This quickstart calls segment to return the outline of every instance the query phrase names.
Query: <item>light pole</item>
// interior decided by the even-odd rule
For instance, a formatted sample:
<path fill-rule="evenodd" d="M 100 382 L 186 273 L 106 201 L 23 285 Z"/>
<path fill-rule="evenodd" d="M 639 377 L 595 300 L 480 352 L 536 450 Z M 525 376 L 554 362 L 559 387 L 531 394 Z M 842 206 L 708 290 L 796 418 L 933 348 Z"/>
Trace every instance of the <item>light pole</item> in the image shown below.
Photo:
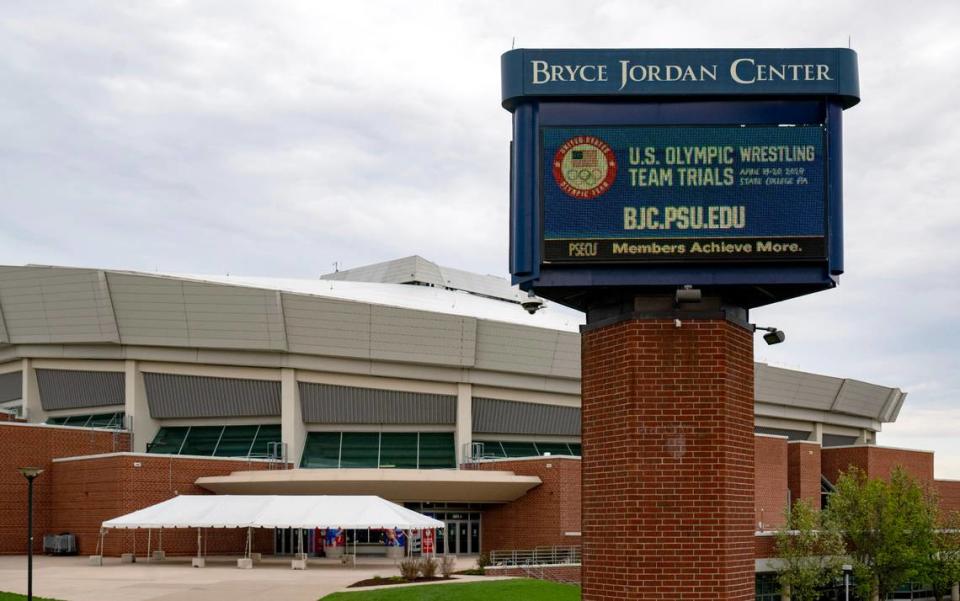
<path fill-rule="evenodd" d="M 850 580 L 851 574 L 853 570 L 853 566 L 845 563 L 842 567 L 844 578 L 845 596 L 845 600 L 849 601 L 850 597 Z"/>
<path fill-rule="evenodd" d="M 43 472 L 43 468 L 31 467 L 22 467 L 17 470 L 28 480 L 28 574 L 27 601 L 32 601 L 32 574 L 33 552 L 33 514 L 32 510 L 33 504 L 33 480 Z"/>

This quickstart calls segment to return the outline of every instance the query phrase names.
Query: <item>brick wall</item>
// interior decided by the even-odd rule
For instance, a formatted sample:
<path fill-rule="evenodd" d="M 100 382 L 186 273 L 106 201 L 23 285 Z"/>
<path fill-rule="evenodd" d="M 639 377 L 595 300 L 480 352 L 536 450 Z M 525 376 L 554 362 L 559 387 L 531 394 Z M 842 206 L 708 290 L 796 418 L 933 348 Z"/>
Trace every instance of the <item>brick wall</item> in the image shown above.
<path fill-rule="evenodd" d="M 80 554 L 95 554 L 100 524 L 105 520 L 132 512 L 179 495 L 211 494 L 193 483 L 201 476 L 225 475 L 235 471 L 266 469 L 268 463 L 185 457 L 123 454 L 58 462 L 53 464 L 52 530 L 57 532 L 68 531 L 76 534 Z M 148 540 L 145 530 L 109 530 L 105 540 L 105 556 L 135 551 L 141 555 L 146 555 Z M 246 531 L 230 529 L 206 529 L 204 535 L 207 553 L 238 553 L 244 548 Z M 197 548 L 197 533 L 195 529 L 185 530 L 164 529 L 162 546 L 170 555 L 194 555 Z M 262 552 L 272 552 L 272 531 L 265 535 L 258 533 L 257 541 L 269 540 L 269 548 L 260 547 Z M 151 549 L 157 549 L 159 532 L 152 532 Z"/>
<path fill-rule="evenodd" d="M 627 320 L 582 333 L 583 502 L 583 599 L 587 601 L 663 599 L 746 600 L 754 598 L 754 376 L 752 332 L 722 319 L 685 319 L 678 329 L 672 319 Z"/>
<path fill-rule="evenodd" d="M 14 414 L 4 411 L 0 411 L 0 422 L 13 422 L 24 423 L 26 420 L 19 418 Z"/>
<path fill-rule="evenodd" d="M 785 512 L 788 501 L 788 442 L 786 438 L 757 435 L 755 439 L 755 509 L 754 522 L 758 530 L 776 529 L 785 523 Z"/>
<path fill-rule="evenodd" d="M 921 482 L 932 485 L 934 478 L 933 453 L 867 445 L 861 446 L 828 448 L 822 449 L 821 460 L 823 473 L 829 481 L 835 483 L 842 472 L 847 470 L 851 465 L 860 468 L 871 478 L 888 478 L 894 468 L 899 465 Z"/>
<path fill-rule="evenodd" d="M 763 534 L 757 534 L 754 538 L 754 554 L 756 559 L 769 558 L 776 557 L 776 537 L 768 532 Z"/>
<path fill-rule="evenodd" d="M 493 505 L 484 510 L 482 518 L 483 547 L 485 551 L 501 550 L 530 549 L 541 546 L 574 546 L 580 544 L 580 536 L 566 536 L 567 532 L 580 532 L 581 526 L 581 461 L 576 459 L 552 457 L 530 460 L 484 462 L 472 465 L 472 469 L 511 471 L 519 475 L 532 475 L 540 477 L 542 483 L 517 500 L 501 505 Z"/>
<path fill-rule="evenodd" d="M 817 443 L 801 441 L 793 441 L 788 444 L 788 483 L 792 502 L 802 499 L 807 501 L 814 509 L 820 509 L 821 503 L 821 446 Z"/>
<path fill-rule="evenodd" d="M 27 466 L 44 468 L 44 472 L 34 482 L 34 550 L 42 551 L 42 535 L 52 531 L 51 514 L 51 494 L 53 486 L 52 459 L 75 455 L 106 453 L 129 450 L 129 434 L 98 430 L 1 422 L 0 427 L 0 554 L 26 553 L 26 524 L 27 482 L 15 469 Z"/>
<path fill-rule="evenodd" d="M 934 486 L 939 498 L 940 507 L 941 511 L 947 513 L 960 511 L 960 480 L 935 480 Z"/>

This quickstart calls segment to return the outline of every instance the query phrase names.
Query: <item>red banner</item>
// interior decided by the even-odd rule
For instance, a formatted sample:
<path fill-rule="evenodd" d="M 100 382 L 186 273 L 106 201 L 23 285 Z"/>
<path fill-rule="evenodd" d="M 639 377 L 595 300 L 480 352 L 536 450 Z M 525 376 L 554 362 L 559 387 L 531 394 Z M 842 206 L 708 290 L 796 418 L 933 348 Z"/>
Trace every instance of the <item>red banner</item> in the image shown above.
<path fill-rule="evenodd" d="M 435 529 L 424 529 L 423 532 L 421 542 L 421 552 L 424 554 L 432 554 L 436 551 L 434 551 Z"/>

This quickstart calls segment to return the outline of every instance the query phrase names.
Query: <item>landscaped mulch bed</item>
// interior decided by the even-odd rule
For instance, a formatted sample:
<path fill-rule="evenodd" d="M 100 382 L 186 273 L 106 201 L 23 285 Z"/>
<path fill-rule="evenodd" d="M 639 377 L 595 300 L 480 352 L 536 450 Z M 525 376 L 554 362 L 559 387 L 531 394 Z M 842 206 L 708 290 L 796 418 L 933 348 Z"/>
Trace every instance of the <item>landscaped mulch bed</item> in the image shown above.
<path fill-rule="evenodd" d="M 453 578 L 435 577 L 425 578 L 427 577 L 420 577 L 409 580 L 399 576 L 385 578 L 379 577 L 363 580 L 352 584 L 347 588 L 353 588 L 390 585 L 398 585 L 425 582 L 435 582 L 449 580 L 453 580 Z"/>

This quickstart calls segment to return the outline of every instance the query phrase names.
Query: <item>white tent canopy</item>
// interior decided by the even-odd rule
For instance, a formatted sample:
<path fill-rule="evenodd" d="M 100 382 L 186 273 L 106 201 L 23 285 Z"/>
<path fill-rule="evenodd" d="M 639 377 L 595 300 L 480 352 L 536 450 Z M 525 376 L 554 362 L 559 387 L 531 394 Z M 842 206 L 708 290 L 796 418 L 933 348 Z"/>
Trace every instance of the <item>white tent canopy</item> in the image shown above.
<path fill-rule="evenodd" d="M 134 528 L 276 528 L 413 529 L 444 528 L 444 523 L 376 496 L 364 496 L 250 495 L 183 495 L 102 523 L 103 528 L 129 529 Z"/>

